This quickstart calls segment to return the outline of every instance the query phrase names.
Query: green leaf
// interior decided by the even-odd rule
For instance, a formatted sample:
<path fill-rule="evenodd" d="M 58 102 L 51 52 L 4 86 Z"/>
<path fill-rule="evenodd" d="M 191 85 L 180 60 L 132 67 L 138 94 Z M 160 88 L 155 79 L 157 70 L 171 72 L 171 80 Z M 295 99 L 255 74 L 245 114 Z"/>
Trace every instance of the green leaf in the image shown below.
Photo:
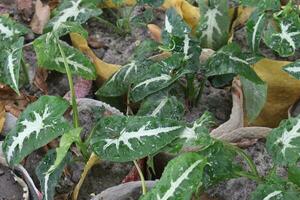
<path fill-rule="evenodd" d="M 158 7 L 162 5 L 164 1 L 162 0 L 138 0 L 137 2 L 142 5 L 147 4 L 151 6 Z"/>
<path fill-rule="evenodd" d="M 201 46 L 203 47 L 210 48 L 216 50 L 223 46 L 227 43 L 229 35 L 229 28 L 230 24 L 229 11 L 227 3 L 227 0 L 210 1 L 210 3 L 208 6 L 205 0 L 198 0 L 199 5 L 200 9 L 200 14 L 201 14 L 199 23 L 197 26 L 196 33 L 201 40 Z"/>
<path fill-rule="evenodd" d="M 196 153 L 185 153 L 170 161 L 166 167 L 160 180 L 155 185 L 153 189 L 149 191 L 146 195 L 141 198 L 141 200 L 166 200 L 170 199 L 179 200 L 190 200 L 193 194 L 197 189 L 197 188 L 201 183 L 204 167 L 208 164 L 205 158 Z"/>
<path fill-rule="evenodd" d="M 159 45 L 160 44 L 155 41 L 151 39 L 146 39 L 137 45 L 137 46 L 134 50 L 133 55 L 132 53 L 131 59 L 135 60 L 140 62 L 147 58 L 148 58 L 153 55 L 157 50 Z"/>
<path fill-rule="evenodd" d="M 56 152 L 53 150 L 49 150 L 51 151 L 48 151 L 46 156 L 43 158 L 39 164 L 36 169 L 36 175 L 38 176 L 43 194 L 43 200 L 52 200 L 54 199 L 55 189 L 59 181 L 61 175 L 63 171 L 66 164 L 70 162 L 71 158 L 71 154 L 69 153 L 64 157 L 62 159 L 59 165 L 54 168 L 56 169 L 49 171 L 49 169 L 54 163 L 56 159 Z"/>
<path fill-rule="evenodd" d="M 258 11 L 262 11 L 271 10 L 275 11 L 280 9 L 281 4 L 279 0 L 261 0 L 239 0 L 241 4 L 241 5 L 245 6 L 256 7 Z"/>
<path fill-rule="evenodd" d="M 24 26 L 16 22 L 12 19 L 8 17 L 4 16 L 0 16 L 0 41 L 5 43 L 7 41 L 12 41 L 23 35 L 25 35 L 28 31 L 28 29 Z"/>
<path fill-rule="evenodd" d="M 229 74 L 238 74 L 251 81 L 257 84 L 264 84 L 264 83 L 259 77 L 256 73 L 251 67 L 249 62 L 244 59 L 242 53 L 240 49 L 236 44 L 232 43 L 232 44 L 227 45 L 222 48 L 218 51 L 211 57 L 209 59 L 207 62 L 206 71 L 207 69 L 206 74 L 207 76 L 211 76 Z"/>
<path fill-rule="evenodd" d="M 95 128 L 95 132 L 92 137 L 91 142 L 93 151 L 102 158 L 107 160 L 114 161 L 123 162 L 135 160 L 156 153 L 163 147 L 172 142 L 180 133 L 184 127 L 184 125 L 175 120 L 146 116 L 142 117 L 134 116 L 109 116 L 111 117 L 102 118 L 97 124 Z"/>
<path fill-rule="evenodd" d="M 287 16 L 279 17 L 276 19 L 279 29 L 272 24 L 270 23 L 267 28 L 264 35 L 264 41 L 268 47 L 277 52 L 280 56 L 284 57 L 288 57 L 289 56 L 294 55 L 295 51 L 300 48 L 300 19 L 298 14 L 296 11 L 288 14 Z"/>
<path fill-rule="evenodd" d="M 267 98 L 267 84 L 257 84 L 246 79 L 247 78 L 241 77 L 241 79 L 240 79 L 242 83 L 244 97 L 245 101 L 245 105 L 248 119 L 250 123 L 254 121 L 258 116 L 262 110 L 266 102 Z"/>
<path fill-rule="evenodd" d="M 35 40 L 34 45 L 35 51 L 37 55 L 38 65 L 45 68 L 58 71 L 62 73 L 66 73 L 64 63 L 64 58 L 62 57 L 58 47 L 55 41 L 49 41 L 44 37 Z M 73 74 L 79 75 L 88 80 L 92 80 L 96 78 L 96 71 L 94 66 L 88 57 L 87 57 L 78 50 L 64 42 L 59 41 L 62 48 L 65 54 L 67 62 L 69 66 L 72 73 Z"/>
<path fill-rule="evenodd" d="M 254 12 L 249 19 L 246 24 L 247 34 L 248 43 L 251 48 L 252 52 L 256 53 L 258 50 L 262 36 L 265 25 L 266 19 L 266 15 L 267 14 L 263 13 Z"/>
<path fill-rule="evenodd" d="M 295 78 L 300 80 L 300 60 L 296 60 L 296 61 L 283 67 L 283 70 L 287 72 L 289 74 Z"/>
<path fill-rule="evenodd" d="M 3 51 L 3 62 L 1 58 L 0 63 L 0 70 L 2 71 L 0 79 L 0 81 L 4 83 L 9 85 L 15 92 L 19 94 L 19 76 L 22 54 L 22 47 L 24 42 L 24 38 L 20 37 L 15 43 L 13 43 Z"/>
<path fill-rule="evenodd" d="M 100 15 L 102 13 L 101 9 L 97 8 L 95 5 L 91 4 L 82 4 L 85 3 L 81 0 L 63 0 L 62 2 L 57 9 L 55 15 L 49 22 L 46 27 L 46 31 L 47 30 L 51 29 L 55 31 L 56 30 L 60 27 L 62 23 L 69 21 L 74 21 L 81 24 L 87 21 L 89 18 Z"/>
<path fill-rule="evenodd" d="M 28 155 L 33 151 L 45 145 L 65 132 L 69 129 L 68 123 L 63 119 L 63 115 L 69 106 L 69 103 L 65 100 L 59 97 L 51 96 L 42 96 L 35 102 L 29 105 L 21 114 L 17 121 L 16 125 L 9 133 L 6 137 L 3 146 L 3 151 L 5 155 L 7 162 L 11 165 L 15 165 L 19 163 L 22 159 Z"/>
<path fill-rule="evenodd" d="M 260 184 L 252 194 L 251 196 L 251 200 L 296 200 L 300 199 L 300 194 L 296 189 L 296 188 L 288 186 L 284 187 L 284 185 L 272 183 L 268 183 L 270 184 Z"/>
<path fill-rule="evenodd" d="M 287 120 L 283 120 L 278 127 L 272 130 L 267 137 L 267 141 L 266 146 L 268 151 L 271 155 L 274 163 L 282 165 L 293 164 L 297 162 L 300 157 L 299 150 L 300 152 L 300 118 L 298 117 L 296 118 L 290 118 Z"/>
<path fill-rule="evenodd" d="M 181 120 L 184 114 L 184 105 L 174 96 L 170 96 L 167 94 L 158 93 L 148 97 L 142 104 L 137 114 L 137 115 L 141 116 L 145 115 L 152 116 L 156 116 L 162 118 L 168 118 L 172 119 Z"/>
<path fill-rule="evenodd" d="M 288 169 L 288 180 L 293 183 L 297 185 L 299 188 L 300 186 L 300 168 L 296 166 L 292 165 L 294 166 L 289 166 Z"/>

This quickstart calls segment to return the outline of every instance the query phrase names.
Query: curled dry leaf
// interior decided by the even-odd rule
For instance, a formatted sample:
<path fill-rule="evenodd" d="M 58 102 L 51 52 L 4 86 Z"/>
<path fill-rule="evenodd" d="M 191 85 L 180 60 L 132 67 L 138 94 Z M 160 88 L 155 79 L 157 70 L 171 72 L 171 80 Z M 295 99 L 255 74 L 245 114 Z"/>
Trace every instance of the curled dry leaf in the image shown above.
<path fill-rule="evenodd" d="M 140 179 L 140 177 L 137 169 L 136 166 L 133 166 L 129 173 L 126 176 L 122 181 L 122 183 L 130 182 L 135 181 L 139 181 Z M 148 158 L 143 158 L 145 159 L 141 159 L 137 161 L 137 165 L 138 164 L 140 169 L 142 170 L 143 174 L 145 174 L 146 164 L 146 159 Z"/>
<path fill-rule="evenodd" d="M 0 102 L 0 132 L 1 134 L 4 125 L 5 119 L 5 107 L 3 102 Z"/>
<path fill-rule="evenodd" d="M 37 0 L 36 2 L 35 9 L 35 13 L 32 20 L 30 24 L 30 26 L 33 32 L 37 34 L 42 34 L 43 32 L 44 26 L 46 25 L 50 18 L 50 9 L 49 5 L 45 4 L 42 3 L 41 0 Z"/>
<path fill-rule="evenodd" d="M 90 80 L 86 80 L 80 77 L 76 80 L 76 82 L 74 86 L 75 94 L 76 98 L 82 98 L 86 97 L 89 93 L 91 89 L 92 85 L 92 81 Z M 64 98 L 69 99 L 70 99 L 70 91 L 64 95 Z"/>
<path fill-rule="evenodd" d="M 48 72 L 47 69 L 43 68 L 37 68 L 36 71 L 35 76 L 33 81 L 34 85 L 38 88 L 43 92 L 46 94 L 48 94 L 48 86 L 46 82 L 48 76 Z"/>
<path fill-rule="evenodd" d="M 150 34 L 150 37 L 157 42 L 161 42 L 162 38 L 161 37 L 161 28 L 158 26 L 154 24 L 148 24 L 147 27 Z"/>

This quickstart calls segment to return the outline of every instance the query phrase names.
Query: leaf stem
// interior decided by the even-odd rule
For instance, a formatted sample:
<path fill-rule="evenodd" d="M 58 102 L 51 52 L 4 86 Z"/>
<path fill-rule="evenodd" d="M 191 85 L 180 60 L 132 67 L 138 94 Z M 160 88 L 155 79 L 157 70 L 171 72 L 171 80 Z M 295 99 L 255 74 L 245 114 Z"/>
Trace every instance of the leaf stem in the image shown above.
<path fill-rule="evenodd" d="M 27 65 L 23 56 L 22 55 L 21 61 L 21 65 L 23 70 L 25 74 L 25 76 L 27 83 L 30 83 L 29 72 L 28 74 L 28 69 Z"/>
<path fill-rule="evenodd" d="M 118 27 L 112 23 L 107 20 L 104 19 L 99 17 L 93 17 L 96 19 L 101 23 L 102 23 L 109 28 L 112 28 L 116 33 L 121 34 L 122 34 L 123 31 Z"/>
<path fill-rule="evenodd" d="M 134 164 L 138 171 L 141 181 L 142 185 L 142 190 L 144 196 L 147 192 L 147 190 L 145 180 L 142 172 L 139 165 L 138 164 L 136 160 L 132 161 L 134 162 Z"/>

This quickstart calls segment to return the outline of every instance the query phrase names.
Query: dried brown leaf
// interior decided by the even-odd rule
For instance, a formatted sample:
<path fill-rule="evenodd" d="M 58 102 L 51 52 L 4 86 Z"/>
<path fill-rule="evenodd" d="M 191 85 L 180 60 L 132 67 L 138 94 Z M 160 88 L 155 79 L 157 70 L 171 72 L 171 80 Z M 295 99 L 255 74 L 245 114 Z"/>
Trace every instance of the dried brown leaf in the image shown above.
<path fill-rule="evenodd" d="M 36 2 L 35 9 L 35 13 L 32 20 L 30 24 L 30 26 L 33 32 L 37 34 L 42 34 L 43 32 L 44 26 L 46 25 L 50 18 L 50 9 L 49 5 L 45 4 L 42 3 L 41 0 L 37 0 Z"/>
<path fill-rule="evenodd" d="M 24 21 L 30 21 L 30 19 L 33 13 L 33 4 L 32 0 L 16 0 L 16 5 L 17 9 L 20 13 L 21 16 Z"/>
<path fill-rule="evenodd" d="M 48 86 L 46 82 L 48 75 L 48 71 L 46 69 L 42 68 L 37 68 L 35 76 L 33 82 L 36 87 L 40 89 L 43 93 L 48 94 Z"/>

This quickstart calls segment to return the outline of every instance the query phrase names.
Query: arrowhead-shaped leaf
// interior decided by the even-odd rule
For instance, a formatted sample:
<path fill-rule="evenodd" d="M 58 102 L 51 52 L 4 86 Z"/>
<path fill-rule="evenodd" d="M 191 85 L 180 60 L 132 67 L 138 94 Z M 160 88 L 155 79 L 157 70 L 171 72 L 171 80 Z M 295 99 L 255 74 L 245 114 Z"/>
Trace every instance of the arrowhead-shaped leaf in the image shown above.
<path fill-rule="evenodd" d="M 80 0 L 63 0 L 62 2 L 57 9 L 55 13 L 55 15 L 49 22 L 46 27 L 46 30 L 52 29 L 53 30 L 57 30 L 60 26 L 63 23 L 69 21 L 76 21 L 76 22 L 81 24 L 85 22 L 91 17 L 97 16 L 101 14 L 102 12 L 101 10 L 91 3 L 92 4 L 87 4 L 86 1 Z"/>
<path fill-rule="evenodd" d="M 3 56 L 2 54 L 3 59 L 0 60 L 0 65 L 1 75 L 0 79 L 3 83 L 7 84 L 19 94 L 19 80 L 20 64 L 22 56 L 22 47 L 24 42 L 24 38 L 20 37 L 16 42 L 12 44 L 6 49 L 3 50 Z"/>
<path fill-rule="evenodd" d="M 47 41 L 47 37 L 42 37 L 34 40 L 34 45 L 35 51 L 37 55 L 38 65 L 51 70 L 55 70 L 60 72 L 65 73 L 64 59 L 61 54 L 57 45 L 56 40 L 52 41 Z M 87 57 L 78 50 L 69 45 L 65 42 L 59 41 L 62 48 L 65 54 L 66 58 L 68 64 L 73 75 L 74 74 L 79 75 L 88 80 L 92 80 L 96 78 L 96 71 L 94 66 L 88 57 Z"/>
<path fill-rule="evenodd" d="M 192 195 L 196 190 L 199 185 L 201 184 L 204 166 L 205 167 L 207 164 L 206 158 L 196 153 L 187 153 L 181 155 L 174 159 L 169 162 L 165 169 L 161 178 L 158 183 L 155 184 L 154 188 L 141 198 L 141 200 L 167 200 L 171 199 L 176 200 L 190 200 Z"/>
<path fill-rule="evenodd" d="M 21 160 L 33 151 L 45 145 L 68 130 L 69 126 L 67 122 L 63 120 L 63 115 L 66 110 L 69 106 L 69 103 L 65 100 L 59 97 L 49 96 L 42 96 L 35 102 L 29 105 L 22 113 L 18 119 L 17 123 L 14 129 L 12 129 L 6 137 L 3 146 L 3 150 L 8 163 L 12 165 L 18 164 Z"/>
<path fill-rule="evenodd" d="M 259 47 L 263 32 L 265 25 L 266 17 L 265 13 L 263 13 L 253 12 L 253 13 L 247 22 L 246 26 L 247 28 L 247 35 L 248 43 L 254 53 L 256 53 Z"/>
<path fill-rule="evenodd" d="M 205 0 L 198 0 L 199 4 L 201 17 L 196 31 L 199 36 L 201 40 L 201 46 L 203 47 L 210 48 L 216 50 L 223 46 L 225 44 L 227 44 L 229 32 L 230 20 L 228 7 L 227 0 L 210 1 L 209 6 Z"/>
<path fill-rule="evenodd" d="M 174 119 L 181 120 L 184 114 L 184 106 L 176 97 L 167 95 L 167 94 L 158 93 L 150 96 L 143 102 L 137 114 L 141 116 L 145 115 L 152 116 L 156 116 L 162 118 L 169 118 Z"/>
<path fill-rule="evenodd" d="M 300 60 L 298 60 L 293 63 L 287 65 L 283 67 L 283 70 L 287 72 L 289 74 L 297 79 L 299 79 L 300 81 Z"/>
<path fill-rule="evenodd" d="M 257 84 L 264 84 L 264 83 L 255 72 L 251 67 L 249 62 L 245 59 L 243 58 L 242 53 L 240 49 L 237 45 L 232 43 L 233 44 L 230 44 L 225 46 L 214 54 L 207 62 L 206 76 L 211 76 L 227 74 L 238 74 L 253 82 Z"/>
<path fill-rule="evenodd" d="M 278 127 L 272 130 L 269 134 L 267 138 L 267 142 L 266 144 L 268 152 L 272 155 L 273 161 L 274 163 L 284 165 L 290 164 L 294 164 L 299 160 L 300 156 L 299 151 L 300 153 L 300 117 L 296 117 L 298 118 L 290 118 L 287 120 L 283 120 Z"/>
<path fill-rule="evenodd" d="M 12 41 L 23 35 L 25 35 L 28 31 L 28 29 L 24 26 L 16 22 L 12 19 L 8 17 L 2 16 L 0 16 L 0 39 L 1 43 L 5 42 L 6 41 Z"/>
<path fill-rule="evenodd" d="M 63 157 L 60 163 L 52 170 L 48 170 L 54 165 L 56 158 L 57 160 L 57 153 L 53 150 L 49 150 L 51 151 L 48 151 L 46 156 L 43 158 L 39 164 L 36 169 L 36 175 L 38 176 L 43 194 L 43 200 L 52 200 L 54 199 L 55 189 L 59 181 L 61 175 L 63 171 L 66 164 L 70 162 L 71 158 L 71 154 L 69 153 Z"/>
<path fill-rule="evenodd" d="M 91 143 L 93 151 L 103 159 L 114 161 L 123 162 L 139 159 L 157 152 L 163 147 L 172 142 L 180 133 L 184 127 L 184 125 L 177 121 L 173 120 L 147 116 L 143 117 L 133 116 L 112 116 L 101 119 L 95 128 L 95 131 L 92 138 Z"/>

